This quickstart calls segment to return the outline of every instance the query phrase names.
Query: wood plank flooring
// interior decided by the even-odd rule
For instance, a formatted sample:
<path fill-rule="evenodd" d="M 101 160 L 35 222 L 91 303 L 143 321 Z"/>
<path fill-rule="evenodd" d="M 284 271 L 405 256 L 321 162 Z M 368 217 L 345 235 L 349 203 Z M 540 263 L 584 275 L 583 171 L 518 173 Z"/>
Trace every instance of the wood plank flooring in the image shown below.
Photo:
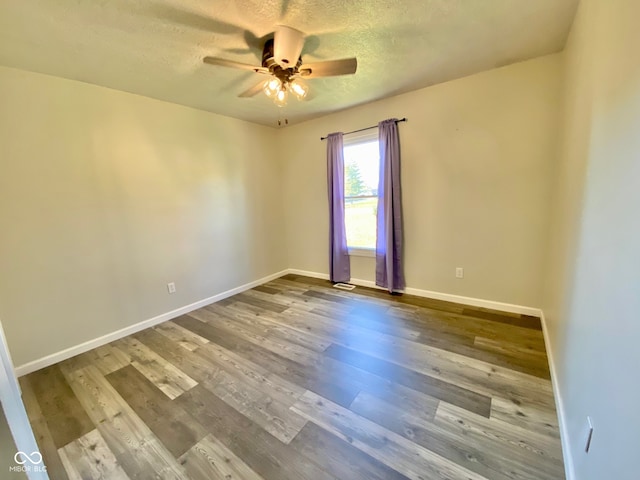
<path fill-rule="evenodd" d="M 404 479 L 529 480 L 565 479 L 557 420 L 540 320 L 534 317 L 501 312 L 411 296 L 389 296 L 386 292 L 359 287 L 349 292 L 334 289 L 328 281 L 289 275 L 21 378 L 25 404 L 51 479 L 56 479 L 397 480 Z"/>

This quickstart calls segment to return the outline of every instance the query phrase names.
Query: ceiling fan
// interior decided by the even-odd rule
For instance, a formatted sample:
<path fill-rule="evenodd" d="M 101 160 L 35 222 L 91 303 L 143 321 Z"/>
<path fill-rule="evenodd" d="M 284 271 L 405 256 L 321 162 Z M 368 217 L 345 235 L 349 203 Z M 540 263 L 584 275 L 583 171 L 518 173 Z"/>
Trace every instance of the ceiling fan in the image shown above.
<path fill-rule="evenodd" d="M 309 88 L 302 79 L 309 79 L 350 74 L 355 74 L 357 67 L 357 58 L 348 58 L 307 64 L 303 64 L 301 54 L 304 43 L 304 34 L 296 29 L 285 26 L 277 26 L 273 38 L 266 40 L 263 49 L 261 66 L 256 66 L 215 57 L 206 57 L 202 60 L 207 64 L 248 70 L 261 74 L 269 75 L 271 78 L 262 81 L 239 95 L 239 97 L 252 97 L 262 91 L 279 106 L 286 105 L 289 90 L 300 100 L 306 97 Z"/>

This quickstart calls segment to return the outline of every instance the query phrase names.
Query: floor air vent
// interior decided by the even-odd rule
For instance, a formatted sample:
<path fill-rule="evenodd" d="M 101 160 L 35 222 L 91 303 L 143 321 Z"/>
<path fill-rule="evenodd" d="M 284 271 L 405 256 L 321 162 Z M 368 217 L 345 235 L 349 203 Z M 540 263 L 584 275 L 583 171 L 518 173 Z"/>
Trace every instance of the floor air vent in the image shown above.
<path fill-rule="evenodd" d="M 332 286 L 335 288 L 341 289 L 344 290 L 352 290 L 356 288 L 356 286 L 351 284 L 343 283 L 336 283 Z"/>

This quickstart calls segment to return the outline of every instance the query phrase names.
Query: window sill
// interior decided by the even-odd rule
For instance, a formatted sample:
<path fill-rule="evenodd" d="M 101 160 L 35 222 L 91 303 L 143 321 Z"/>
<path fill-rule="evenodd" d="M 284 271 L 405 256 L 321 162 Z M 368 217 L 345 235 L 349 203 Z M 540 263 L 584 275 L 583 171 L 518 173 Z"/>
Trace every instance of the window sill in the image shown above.
<path fill-rule="evenodd" d="M 371 257 L 375 258 L 376 254 L 375 249 L 369 248 L 354 247 L 350 247 L 349 246 L 348 251 L 349 256 Z"/>

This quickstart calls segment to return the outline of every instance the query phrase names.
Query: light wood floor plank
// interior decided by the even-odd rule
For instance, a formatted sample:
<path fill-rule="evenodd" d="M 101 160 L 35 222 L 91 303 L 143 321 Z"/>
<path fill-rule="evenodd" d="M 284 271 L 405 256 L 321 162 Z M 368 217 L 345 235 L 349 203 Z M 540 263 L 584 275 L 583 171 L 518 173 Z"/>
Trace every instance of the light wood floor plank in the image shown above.
<path fill-rule="evenodd" d="M 337 344 L 399 365 L 488 396 L 500 395 L 504 398 L 514 399 L 524 404 L 542 405 L 546 407 L 553 406 L 553 398 L 550 381 L 515 371 L 444 350 L 382 334 L 369 333 L 363 329 L 341 324 L 328 318 L 306 312 L 295 311 L 290 309 L 280 315 L 281 320 L 294 328 L 310 329 L 318 335 L 330 338 Z M 310 321 L 314 327 L 308 327 Z"/>
<path fill-rule="evenodd" d="M 308 349 L 284 339 L 273 336 L 266 336 L 260 331 L 259 327 L 253 325 L 249 325 L 234 318 L 226 318 L 212 313 L 206 309 L 201 310 L 190 313 L 190 316 L 211 324 L 218 328 L 223 329 L 239 336 L 247 340 L 256 345 L 267 349 L 293 361 L 305 363 L 313 356 L 313 352 Z"/>
<path fill-rule="evenodd" d="M 554 435 L 541 434 L 494 418 L 489 419 L 479 418 L 465 410 L 449 404 L 441 402 L 438 407 L 433 422 L 437 425 L 455 434 L 469 443 L 487 445 L 492 451 L 501 452 L 508 456 L 521 457 L 522 463 L 534 465 L 536 469 L 542 470 L 549 466 L 550 478 L 559 478 L 563 468 L 561 447 L 559 439 Z"/>
<path fill-rule="evenodd" d="M 536 460 L 527 450 L 510 448 L 512 444 L 505 444 L 499 441 L 491 441 L 486 437 L 482 437 L 480 442 L 478 436 L 469 435 L 469 430 L 461 428 L 461 424 L 441 426 L 432 419 L 421 418 L 403 409 L 365 393 L 361 393 L 354 401 L 350 408 L 354 412 L 462 466 L 492 480 L 549 480 L 557 478 L 558 472 L 557 466 L 547 471 L 536 464 Z M 470 416 L 478 417 L 464 409 L 457 409 L 465 412 Z M 444 401 L 440 405 L 447 405 Z M 550 466 L 552 462 L 545 462 Z M 485 418 L 486 423 L 491 421 Z"/>
<path fill-rule="evenodd" d="M 185 472 L 171 454 L 108 382 L 96 367 L 89 366 L 69 374 L 67 378 L 85 412 L 89 415 L 121 466 L 130 477 L 151 477 L 157 474 L 160 478 L 175 479 L 184 478 Z"/>
<path fill-rule="evenodd" d="M 217 367 L 207 359 L 197 353 L 198 349 L 190 351 L 177 344 L 153 328 L 136 333 L 133 337 L 155 352 L 157 354 L 199 383 L 207 379 L 217 371 Z"/>
<path fill-rule="evenodd" d="M 519 401 L 536 405 L 552 406 L 554 401 L 550 381 L 542 379 L 461 355 L 407 340 L 382 334 L 372 335 L 354 327 L 337 325 L 332 327 L 330 319 L 313 317 L 314 325 L 323 324 L 326 332 L 337 344 L 419 372 L 488 396 L 498 395 L 504 398 L 514 398 Z M 287 311 L 285 317 L 295 325 L 300 325 L 304 321 L 301 312 Z"/>
<path fill-rule="evenodd" d="M 359 391 L 349 381 L 339 377 L 324 377 L 321 371 L 306 369 L 303 365 L 268 350 L 240 336 L 211 324 L 199 321 L 189 316 L 185 316 L 175 320 L 181 325 L 211 340 L 211 345 L 216 344 L 227 351 L 231 351 L 255 364 L 267 364 L 272 373 L 281 378 L 286 379 L 296 384 L 303 389 L 309 389 L 323 395 L 339 404 L 348 405 Z"/>
<path fill-rule="evenodd" d="M 384 463 L 388 466 L 412 479 L 420 480 L 431 479 L 444 479 L 487 480 L 487 479 L 456 464 L 358 415 L 311 392 L 307 392 L 290 408 L 325 429 L 350 443 L 359 449 Z"/>
<path fill-rule="evenodd" d="M 525 357 L 521 354 L 513 355 L 503 353 L 499 354 L 489 349 L 475 347 L 473 336 L 434 331 L 434 328 L 425 328 L 421 321 L 412 316 L 395 316 L 390 313 L 389 302 L 385 304 L 374 305 L 360 300 L 353 300 L 354 294 L 343 292 L 332 294 L 325 294 L 315 291 L 305 293 L 310 294 L 324 307 L 309 310 L 310 312 L 340 320 L 344 323 L 415 341 L 446 350 L 520 371 L 545 378 L 551 378 L 545 357 Z M 350 305 L 349 309 L 344 312 L 340 311 L 336 312 L 326 311 L 326 304 L 336 305 L 335 301 L 325 300 L 325 298 L 338 299 L 341 306 Z M 518 328 L 519 333 L 530 332 L 525 328 Z M 350 298 L 344 295 L 350 296 L 352 300 L 344 300 Z M 443 317 L 442 313 L 436 315 Z"/>
<path fill-rule="evenodd" d="M 126 337 L 114 343 L 132 358 L 131 364 L 170 398 L 173 399 L 198 384 L 196 381 L 157 354 L 140 342 L 130 337 Z"/>
<path fill-rule="evenodd" d="M 286 309 L 287 307 L 274 302 L 270 300 L 265 300 L 250 296 L 244 293 L 240 293 L 233 297 L 233 301 L 243 303 L 257 307 L 264 311 L 265 310 L 279 313 Z"/>
<path fill-rule="evenodd" d="M 127 480 L 129 478 L 117 461 L 114 455 L 98 431 L 95 429 L 58 450 L 70 480 Z"/>
<path fill-rule="evenodd" d="M 545 352 L 544 339 L 542 332 L 538 331 L 505 324 L 501 325 L 497 328 L 495 322 L 470 316 L 443 312 L 437 312 L 417 310 L 408 316 L 434 332 L 441 332 L 459 335 L 481 336 L 498 340 L 505 340 L 520 344 L 527 344 L 541 352 Z"/>
<path fill-rule="evenodd" d="M 289 443 L 306 423 L 306 419 L 289 410 L 289 405 L 285 405 L 267 395 L 258 389 L 230 375 L 224 371 L 219 371 L 215 377 L 205 382 L 204 386 L 228 404 L 263 428 L 283 443 Z"/>
<path fill-rule="evenodd" d="M 402 338 L 412 341 L 417 341 L 421 334 L 419 330 L 413 328 L 405 322 L 397 321 L 393 321 L 387 313 L 385 308 L 381 313 L 379 310 L 375 313 L 370 313 L 366 310 L 356 310 L 345 313 L 332 314 L 333 318 L 346 324 L 388 335 Z M 321 309 L 314 309 L 310 312 L 315 313 L 323 314 Z"/>
<path fill-rule="evenodd" d="M 132 409 L 171 453 L 175 458 L 183 454 L 200 440 L 207 435 L 206 430 L 185 411 L 168 398 L 132 366 L 128 366 L 110 374 L 106 378 Z"/>
<path fill-rule="evenodd" d="M 525 315 L 520 315 L 507 312 L 498 312 L 480 307 L 473 308 L 465 308 L 462 313 L 465 315 L 474 316 L 478 318 L 485 318 L 493 321 L 530 329 L 535 330 L 542 331 L 541 323 L 539 318 Z"/>
<path fill-rule="evenodd" d="M 308 422 L 303 428 L 290 445 L 296 450 L 320 465 L 337 478 L 353 480 L 407 480 L 407 477 L 355 447 L 348 442 L 336 436 L 311 422 Z"/>
<path fill-rule="evenodd" d="M 29 377 L 29 381 L 45 418 L 55 446 L 59 448 L 77 439 L 95 428 L 91 420 L 83 410 L 74 393 L 70 387 L 58 365 L 53 365 L 33 373 Z"/>
<path fill-rule="evenodd" d="M 220 441 L 210 434 L 204 438 L 185 453 L 179 460 L 192 480 L 210 480 L 214 479 L 235 480 L 265 480 L 248 466 Z"/>
<path fill-rule="evenodd" d="M 121 350 L 111 344 L 109 344 L 96 348 L 95 350 L 97 357 L 91 365 L 95 366 L 105 375 L 131 364 L 131 358 Z"/>
<path fill-rule="evenodd" d="M 494 397 L 492 401 L 491 412 L 490 417 L 496 419 L 524 428 L 531 431 L 559 439 L 559 433 L 558 422 L 555 409 L 528 403 L 515 399 L 508 400 L 500 397 Z"/>
<path fill-rule="evenodd" d="M 199 385 L 176 400 L 219 440 L 245 462 L 251 469 L 268 480 L 346 480 L 336 478 L 319 465 L 298 452 L 289 445 L 284 444 L 246 417 L 235 410 L 201 385 Z"/>
<path fill-rule="evenodd" d="M 488 338 L 480 336 L 474 336 L 474 343 L 475 346 L 496 352 L 516 356 L 521 356 L 527 359 L 531 358 L 547 363 L 547 357 L 545 352 L 538 349 L 531 345 L 520 343 L 511 342 L 505 339 L 499 340 L 492 338 Z"/>
<path fill-rule="evenodd" d="M 462 388 L 453 383 L 446 382 L 438 378 L 432 377 L 392 363 L 349 349 L 336 345 L 332 345 L 325 351 L 326 355 L 354 366 L 384 377 L 414 390 L 422 392 L 434 397 L 462 407 L 481 415 L 489 417 L 491 405 L 491 398 L 468 389 Z"/>
<path fill-rule="evenodd" d="M 325 339 L 292 329 L 273 320 L 273 315 L 267 313 L 258 316 L 244 308 L 233 305 L 223 308 L 215 304 L 204 307 L 208 311 L 223 317 L 228 317 L 234 320 L 256 329 L 265 336 L 275 336 L 317 352 L 321 352 L 325 350 L 330 343 Z"/>
<path fill-rule="evenodd" d="M 411 296 L 403 296 L 390 303 L 387 313 L 393 317 L 399 317 L 410 321 L 412 325 L 427 326 L 432 333 L 445 332 L 453 334 L 474 336 L 478 335 L 518 342 L 523 341 L 529 341 L 535 344 L 538 349 L 543 352 L 545 350 L 542 332 L 507 324 L 496 326 L 496 322 L 473 315 L 474 309 L 469 309 L 463 306 L 450 309 L 420 307 L 406 302 L 403 297 L 409 298 Z M 348 294 L 359 297 L 372 295 L 369 290 L 359 288 Z M 463 315 L 462 311 L 466 308 L 468 315 Z M 343 295 L 347 292 L 339 292 Z M 376 292 L 375 295 L 381 295 Z"/>
<path fill-rule="evenodd" d="M 252 386 L 259 389 L 271 397 L 286 405 L 291 405 L 300 395 L 304 393 L 305 389 L 293 382 L 270 371 L 263 366 L 216 344 L 212 343 L 204 347 L 200 348 L 197 353 L 211 363 L 211 365 L 232 375 Z"/>
<path fill-rule="evenodd" d="M 47 467 L 50 477 L 62 480 L 67 480 L 68 476 L 52 437 L 46 420 L 31 386 L 31 376 L 19 378 L 20 385 L 22 392 L 22 397 L 34 435 L 44 462 Z"/>
<path fill-rule="evenodd" d="M 185 329 L 170 321 L 168 321 L 154 327 L 154 329 L 187 350 L 192 351 L 196 349 L 203 344 L 210 343 L 207 339 L 199 336 L 190 331 Z"/>

